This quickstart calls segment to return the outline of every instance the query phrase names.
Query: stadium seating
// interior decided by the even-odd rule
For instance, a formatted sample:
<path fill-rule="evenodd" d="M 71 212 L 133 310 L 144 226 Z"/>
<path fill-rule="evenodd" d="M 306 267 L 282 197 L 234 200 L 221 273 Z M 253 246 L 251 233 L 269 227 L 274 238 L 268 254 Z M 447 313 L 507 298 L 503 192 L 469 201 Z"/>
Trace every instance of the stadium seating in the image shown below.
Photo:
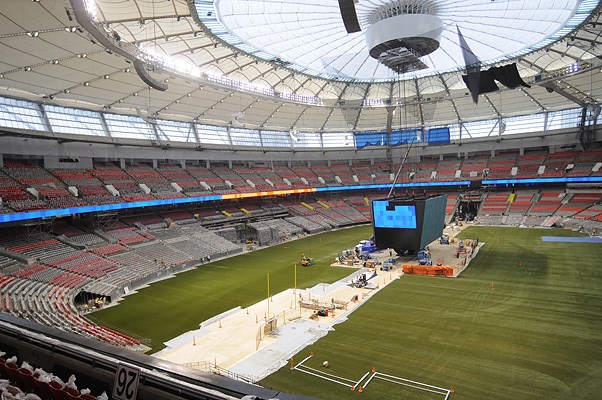
<path fill-rule="evenodd" d="M 562 204 L 554 214 L 556 216 L 567 217 L 575 215 L 585 210 L 593 205 L 602 199 L 602 194 L 594 192 L 579 192 L 577 193 L 570 193 L 566 196 L 570 198 L 566 203 Z"/>
<path fill-rule="evenodd" d="M 519 156 L 517 163 L 517 167 L 518 171 L 516 178 L 533 178 L 538 177 L 538 170 L 541 165 L 543 165 L 547 155 L 547 153 L 543 151 L 530 151 L 532 152 L 527 152 L 523 155 Z"/>
<path fill-rule="evenodd" d="M 23 360 L 17 359 L 16 355 L 10 353 L 0 358 L 0 376 L 6 380 L 4 385 L 0 389 L 0 396 L 4 399 L 16 399 L 67 400 L 77 398 L 84 400 L 95 400 L 98 398 L 90 394 L 90 390 L 85 388 L 80 391 L 76 385 L 77 378 L 75 375 L 58 377 L 53 374 L 42 369 L 32 360 Z M 4 350 L 12 351 L 10 348 L 0 350 L 3 355 L 5 354 Z"/>
<path fill-rule="evenodd" d="M 507 179 L 511 177 L 511 171 L 514 166 L 516 166 L 517 158 L 518 154 L 514 152 L 505 152 L 497 155 L 489 161 L 488 169 L 486 179 Z"/>
<path fill-rule="evenodd" d="M 534 191 L 520 191 L 512 196 L 512 200 L 508 209 L 508 214 L 516 214 L 525 215 L 532 205 L 533 196 L 538 192 Z"/>
<path fill-rule="evenodd" d="M 545 167 L 545 172 L 540 176 L 545 177 L 555 177 L 564 176 L 568 165 L 573 163 L 578 152 L 574 151 L 562 151 L 560 152 L 550 153 L 547 157 L 544 163 Z"/>
<path fill-rule="evenodd" d="M 483 171 L 487 169 L 488 167 L 489 156 L 480 154 L 463 160 L 461 168 L 462 172 L 461 177 L 464 179 L 469 179 L 474 180 L 483 179 Z"/>
<path fill-rule="evenodd" d="M 565 194 L 560 191 L 550 190 L 548 191 L 543 191 L 537 199 L 537 195 L 534 199 L 535 202 L 528 212 L 529 215 L 538 216 L 545 215 L 550 216 L 556 212 L 556 211 L 561 205 L 562 200 Z"/>
<path fill-rule="evenodd" d="M 373 183 L 372 173 L 373 175 L 372 167 L 370 163 L 362 162 L 358 162 L 353 164 L 351 170 L 356 177 L 357 177 L 359 181 L 358 183 L 364 185 Z"/>
<path fill-rule="evenodd" d="M 506 212 L 508 205 L 508 198 L 511 193 L 503 192 L 501 193 L 492 193 L 488 194 L 481 205 L 480 214 L 487 214 L 491 215 L 493 214 L 500 215 Z"/>
<path fill-rule="evenodd" d="M 338 176 L 341 181 L 343 185 L 354 185 L 358 184 L 353 178 L 353 172 L 347 163 L 338 163 L 330 165 L 330 169 L 333 175 L 336 177 Z M 335 185 L 340 183 L 337 180 Z"/>
<path fill-rule="evenodd" d="M 142 234 L 137 232 L 135 228 L 131 227 L 127 228 L 123 228 L 111 230 L 104 232 L 109 236 L 117 240 L 120 244 L 125 245 L 131 245 L 145 242 L 154 239 L 154 236 L 147 233 Z"/>

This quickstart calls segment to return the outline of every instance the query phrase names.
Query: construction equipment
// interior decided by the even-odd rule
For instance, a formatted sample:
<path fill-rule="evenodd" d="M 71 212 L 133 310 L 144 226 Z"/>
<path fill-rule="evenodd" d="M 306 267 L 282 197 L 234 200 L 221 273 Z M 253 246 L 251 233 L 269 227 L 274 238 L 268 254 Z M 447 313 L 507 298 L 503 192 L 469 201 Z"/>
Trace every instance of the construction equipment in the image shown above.
<path fill-rule="evenodd" d="M 368 281 L 366 275 L 367 274 L 360 274 L 354 282 L 352 279 L 351 285 L 352 287 L 361 288 L 366 287 L 368 283 Z"/>
<path fill-rule="evenodd" d="M 425 249 L 419 251 L 417 255 L 418 259 L 419 265 L 428 266 L 432 266 L 432 260 L 431 255 L 429 251 Z"/>
<path fill-rule="evenodd" d="M 314 264 L 315 262 L 316 261 L 312 258 L 309 258 L 305 256 L 303 256 L 301 260 L 301 265 L 307 267 L 305 266 L 310 266 Z"/>
<path fill-rule="evenodd" d="M 468 252 L 468 250 L 463 241 L 461 240 L 459 243 L 456 253 L 457 258 L 461 257 L 460 256 L 460 254 L 467 254 Z"/>
<path fill-rule="evenodd" d="M 395 258 L 389 258 L 384 261 L 382 267 L 381 265 L 380 270 L 387 271 L 388 271 L 392 270 L 397 261 L 397 259 Z"/>

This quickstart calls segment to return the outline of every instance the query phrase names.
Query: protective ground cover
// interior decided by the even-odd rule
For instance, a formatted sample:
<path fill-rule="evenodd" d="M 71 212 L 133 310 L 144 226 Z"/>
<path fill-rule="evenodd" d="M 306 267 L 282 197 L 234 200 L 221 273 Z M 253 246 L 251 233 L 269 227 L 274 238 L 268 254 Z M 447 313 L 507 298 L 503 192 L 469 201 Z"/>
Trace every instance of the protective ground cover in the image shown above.
<path fill-rule="evenodd" d="M 164 342 L 192 329 L 198 329 L 199 323 L 220 313 L 238 306 L 246 307 L 267 297 L 267 275 L 269 271 L 271 294 L 293 287 L 294 265 L 297 264 L 297 284 L 299 288 L 311 287 L 320 282 L 333 282 L 351 273 L 348 268 L 333 268 L 329 266 L 340 250 L 356 245 L 359 240 L 370 238 L 371 226 L 361 226 L 317 235 L 201 266 L 195 270 L 180 274 L 173 278 L 155 283 L 133 295 L 124 298 L 119 306 L 105 309 L 89 316 L 96 322 L 117 329 L 125 333 L 151 339 L 152 353 L 161 350 Z M 310 267 L 300 267 L 300 261 L 303 254 L 316 259 L 316 264 Z"/>
<path fill-rule="evenodd" d="M 541 235 L 578 236 L 570 231 L 488 227 L 470 227 L 462 235 L 467 238 L 476 238 L 486 243 L 468 269 L 457 279 L 406 275 L 378 293 L 327 336 L 294 357 L 299 362 L 312 352 L 316 355 L 307 364 L 320 370 L 322 361 L 329 360 L 328 373 L 356 380 L 374 367 L 384 373 L 445 388 L 454 387 L 453 399 L 471 400 L 494 399 L 600 399 L 602 391 L 602 245 L 587 243 L 551 243 L 541 241 Z M 443 399 L 439 396 L 379 380 L 371 383 L 363 393 L 285 367 L 259 383 L 265 386 L 324 399 L 400 399 Z"/>

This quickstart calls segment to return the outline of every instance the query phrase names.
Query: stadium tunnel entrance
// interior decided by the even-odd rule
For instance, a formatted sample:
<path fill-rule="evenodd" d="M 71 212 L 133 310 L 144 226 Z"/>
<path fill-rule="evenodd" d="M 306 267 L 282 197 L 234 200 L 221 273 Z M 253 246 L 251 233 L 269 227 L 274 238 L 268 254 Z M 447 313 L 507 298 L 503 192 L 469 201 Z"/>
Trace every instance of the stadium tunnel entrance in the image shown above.
<path fill-rule="evenodd" d="M 472 199 L 460 200 L 460 201 L 456 210 L 455 216 L 458 220 L 469 221 L 473 221 L 477 215 L 481 205 L 481 200 L 480 195 L 478 199 Z"/>
<path fill-rule="evenodd" d="M 110 304 L 113 296 L 99 293 L 95 293 L 87 291 L 80 291 L 74 298 L 74 303 L 78 309 L 80 308 L 86 311 L 93 311 L 101 308 L 108 304 Z"/>

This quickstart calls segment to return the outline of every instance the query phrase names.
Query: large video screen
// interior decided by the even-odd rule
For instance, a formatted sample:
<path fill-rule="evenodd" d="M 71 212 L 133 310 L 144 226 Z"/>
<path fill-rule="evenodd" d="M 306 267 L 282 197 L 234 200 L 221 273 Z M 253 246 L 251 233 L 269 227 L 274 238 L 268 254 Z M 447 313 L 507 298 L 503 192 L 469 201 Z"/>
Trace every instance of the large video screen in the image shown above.
<path fill-rule="evenodd" d="M 429 198 L 395 198 L 372 201 L 372 212 L 374 232 L 376 245 L 379 249 L 392 248 L 398 251 L 409 250 L 418 251 L 439 237 L 443 231 L 447 196 L 438 196 Z"/>
<path fill-rule="evenodd" d="M 389 200 L 376 200 L 372 202 L 374 221 L 374 228 L 404 228 L 415 229 L 417 225 L 416 218 L 416 207 L 413 205 L 403 205 L 388 201 Z"/>
<path fill-rule="evenodd" d="M 441 236 L 445 225 L 445 215 L 447 199 L 446 195 L 442 196 L 439 196 L 427 199 L 425 203 L 423 222 L 422 226 L 423 226 L 421 237 L 421 248 L 425 248 L 429 244 Z"/>

